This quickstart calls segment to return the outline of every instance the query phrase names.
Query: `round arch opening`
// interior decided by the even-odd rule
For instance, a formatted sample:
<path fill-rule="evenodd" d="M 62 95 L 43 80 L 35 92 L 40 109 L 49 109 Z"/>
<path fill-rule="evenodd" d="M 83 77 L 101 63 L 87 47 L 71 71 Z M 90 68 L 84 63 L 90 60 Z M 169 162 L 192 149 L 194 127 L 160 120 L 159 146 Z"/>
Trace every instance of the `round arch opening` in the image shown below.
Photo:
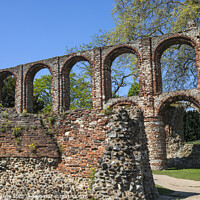
<path fill-rule="evenodd" d="M 155 68 L 154 75 L 155 79 L 154 92 L 155 94 L 159 94 L 163 92 L 169 92 L 178 90 L 182 90 L 193 89 L 197 87 L 197 72 L 198 68 L 196 60 L 196 55 L 195 48 L 196 44 L 190 38 L 183 36 L 168 38 L 161 42 L 156 48 L 154 52 L 154 58 Z"/>
<path fill-rule="evenodd" d="M 103 81 L 104 79 L 103 86 L 103 95 L 105 99 L 103 100 L 107 101 L 111 98 L 121 97 L 126 96 L 135 96 L 139 95 L 140 90 L 139 85 L 139 77 L 138 70 L 140 62 L 139 52 L 131 47 L 127 46 L 122 46 L 111 50 L 105 57 L 105 58 L 103 62 Z M 132 92 L 129 92 L 131 87 L 132 89 L 133 87 Z"/>
<path fill-rule="evenodd" d="M 86 57 L 82 56 L 75 56 L 66 61 L 64 65 L 61 73 L 62 75 L 62 98 L 61 96 L 62 108 L 65 110 L 72 109 L 70 110 L 79 109 L 92 109 L 93 105 L 92 98 L 92 84 L 91 80 L 92 72 L 92 66 L 90 62 Z"/>
<path fill-rule="evenodd" d="M 199 166 L 198 159 L 196 159 L 197 155 L 195 154 L 196 150 L 194 149 L 199 146 L 187 145 L 193 143 L 198 145 L 200 138 L 200 105 L 198 101 L 192 96 L 188 96 L 180 95 L 181 96 L 170 97 L 160 106 L 159 113 L 163 120 L 166 139 L 167 163 L 168 167 L 189 168 L 193 168 Z"/>
<path fill-rule="evenodd" d="M 25 91 L 24 108 L 27 112 L 32 113 L 51 112 L 52 100 L 52 94 L 53 78 L 51 69 L 49 66 L 42 63 L 39 63 L 32 66 L 31 67 L 26 74 L 25 79 Z M 45 73 L 41 73 L 42 71 Z M 39 72 L 42 74 L 37 73 Z"/>

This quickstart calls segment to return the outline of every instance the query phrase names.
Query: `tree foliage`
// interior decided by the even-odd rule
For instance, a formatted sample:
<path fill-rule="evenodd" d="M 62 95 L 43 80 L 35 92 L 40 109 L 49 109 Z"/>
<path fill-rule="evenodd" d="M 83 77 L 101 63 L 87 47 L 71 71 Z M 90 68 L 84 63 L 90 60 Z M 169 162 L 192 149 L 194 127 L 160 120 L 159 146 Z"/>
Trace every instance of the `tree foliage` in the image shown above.
<path fill-rule="evenodd" d="M 86 108 L 88 109 L 92 108 L 91 93 L 91 79 L 90 81 L 91 73 L 90 66 L 84 62 L 81 62 L 83 63 L 79 65 L 79 72 L 78 70 L 75 74 L 72 68 L 70 75 L 70 109 L 82 108 Z M 50 75 L 44 75 L 39 78 L 34 80 L 34 91 L 33 95 L 34 99 L 34 113 L 41 113 L 50 112 L 51 110 L 52 105 L 51 92 L 51 88 L 52 76 Z"/>
<path fill-rule="evenodd" d="M 87 61 L 83 61 L 78 63 L 72 68 L 72 69 L 70 73 L 70 109 L 83 108 L 90 109 L 92 108 L 91 91 L 91 67 Z"/>
<path fill-rule="evenodd" d="M 166 51 L 164 53 L 161 59 L 162 78 L 163 82 L 163 91 L 166 92 L 175 90 L 179 90 L 196 88 L 197 86 L 197 74 L 196 63 L 195 56 L 196 58 L 195 52 L 193 48 L 187 45 L 174 45 Z"/>
<path fill-rule="evenodd" d="M 68 54 L 72 49 L 74 51 L 91 49 L 95 47 L 99 47 L 119 44 L 146 37 L 165 34 L 169 32 L 178 31 L 187 28 L 189 22 L 191 23 L 195 22 L 198 26 L 200 22 L 200 4 L 199 0 L 121 0 L 115 0 L 115 4 L 113 10 L 113 17 L 115 24 L 114 28 L 105 32 L 101 31 L 93 36 L 91 42 L 68 50 Z M 186 45 L 174 45 L 167 49 L 161 59 L 163 86 L 163 90 L 164 92 L 168 91 L 194 88 L 197 84 L 196 77 L 196 73 L 195 54 L 194 49 Z M 119 89 L 137 81 L 138 71 L 137 60 L 136 56 L 132 57 L 129 55 L 125 54 L 120 56 L 112 67 L 111 71 L 112 81 L 112 91 L 113 97 L 120 96 L 118 93 Z M 124 73 L 125 66 L 130 69 L 130 73 Z M 132 76 L 132 82 L 128 77 Z M 122 74 L 117 77 L 116 74 Z"/>
<path fill-rule="evenodd" d="M 89 81 L 87 81 L 87 77 L 85 74 L 80 76 L 77 74 L 73 72 L 71 72 L 70 75 L 70 109 L 83 108 L 91 109 L 92 108 L 91 91 L 91 85 Z"/>
<path fill-rule="evenodd" d="M 34 81 L 34 90 L 33 94 L 34 100 L 34 109 L 33 107 L 34 113 L 45 112 L 50 112 L 52 105 L 51 92 L 51 88 L 52 76 L 50 75 L 44 75 L 39 78 L 36 78 Z"/>
<path fill-rule="evenodd" d="M 184 137 L 186 142 L 194 141 L 196 140 L 200 140 L 200 117 L 199 113 L 195 110 L 191 111 L 185 111 L 184 118 Z"/>
<path fill-rule="evenodd" d="M 113 44 L 126 42 L 137 39 L 143 37 L 157 35 L 161 35 L 170 32 L 174 31 L 178 31 L 187 27 L 189 21 L 194 20 L 199 25 L 200 14 L 200 4 L 199 0 L 137 0 L 115 0 L 115 5 L 113 10 L 113 14 L 114 20 L 116 25 L 115 28 L 107 33 Z"/>
<path fill-rule="evenodd" d="M 128 97 L 131 96 L 135 96 L 139 95 L 139 83 L 135 82 L 133 83 L 132 83 L 130 88 L 128 92 Z"/>
<path fill-rule="evenodd" d="M 133 82 L 138 82 L 138 74 L 137 59 L 135 55 L 129 53 L 125 53 L 117 57 L 112 64 L 111 70 L 111 74 L 112 92 L 112 96 L 113 98 L 123 96 L 127 96 L 128 92 L 128 90 Z"/>
<path fill-rule="evenodd" d="M 16 81 L 14 77 L 15 76 L 9 76 L 3 80 L 2 85 L 2 94 L 1 92 L 2 105 L 5 107 L 14 107 L 15 105 L 15 91 Z"/>
<path fill-rule="evenodd" d="M 111 39 L 109 43 L 113 45 L 126 42 L 144 37 L 147 37 L 157 35 L 162 35 L 174 31 L 178 31 L 187 28 L 189 22 L 194 21 L 198 26 L 200 21 L 200 2 L 197 0 L 179 0 L 175 1 L 171 0 L 115 0 L 115 6 L 113 10 L 113 14 L 116 26 L 111 30 L 106 33 L 106 37 Z M 194 49 L 186 45 L 175 45 L 168 49 L 167 49 L 161 59 L 163 86 L 163 91 L 168 91 L 194 88 L 197 84 L 197 78 L 195 58 L 195 53 Z"/>

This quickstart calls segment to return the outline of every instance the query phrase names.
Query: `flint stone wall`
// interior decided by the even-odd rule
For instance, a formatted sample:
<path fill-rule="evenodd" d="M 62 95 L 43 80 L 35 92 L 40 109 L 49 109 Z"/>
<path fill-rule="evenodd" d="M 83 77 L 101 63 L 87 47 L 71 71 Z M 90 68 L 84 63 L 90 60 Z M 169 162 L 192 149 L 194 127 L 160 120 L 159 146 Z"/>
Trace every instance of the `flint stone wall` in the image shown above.
<path fill-rule="evenodd" d="M 149 163 L 147 144 L 142 115 L 138 108 L 134 107 L 130 107 L 126 109 L 122 108 L 114 108 L 106 115 L 99 111 L 78 110 L 66 112 L 59 116 L 55 116 L 55 120 L 53 124 L 46 120 L 46 128 L 51 130 L 51 136 L 42 132 L 46 129 L 41 128 L 36 115 L 20 116 L 7 110 L 7 119 L 1 116 L 1 120 L 15 122 L 17 125 L 17 118 L 23 126 L 23 119 L 30 118 L 30 127 L 35 118 L 36 128 L 30 129 L 31 135 L 29 135 L 30 139 L 34 139 L 37 147 L 35 152 L 31 152 L 24 139 L 28 137 L 24 129 L 21 135 L 22 139 L 19 145 L 12 139 L 13 135 L 8 131 L 5 145 L 0 146 L 0 150 L 3 148 L 5 155 L 2 154 L 0 160 L 0 195 L 1 199 L 72 199 L 76 200 L 87 199 L 93 197 L 97 199 L 112 199 L 110 200 L 125 199 L 129 200 L 136 199 L 154 199 L 157 195 Z M 88 178 L 91 171 L 92 166 L 96 171 L 92 180 Z M 48 142 L 48 137 L 57 141 L 49 145 Z M 43 116 L 42 121 L 48 118 L 53 116 Z M 12 142 L 6 148 L 9 138 Z M 52 144 L 53 151 L 47 151 Z M 43 139 L 43 146 L 39 143 Z M 42 138 L 43 134 L 47 139 Z M 2 138 L 6 136 L 1 134 Z M 59 146 L 60 152 L 57 151 Z M 20 152 L 17 151 L 20 147 Z"/>

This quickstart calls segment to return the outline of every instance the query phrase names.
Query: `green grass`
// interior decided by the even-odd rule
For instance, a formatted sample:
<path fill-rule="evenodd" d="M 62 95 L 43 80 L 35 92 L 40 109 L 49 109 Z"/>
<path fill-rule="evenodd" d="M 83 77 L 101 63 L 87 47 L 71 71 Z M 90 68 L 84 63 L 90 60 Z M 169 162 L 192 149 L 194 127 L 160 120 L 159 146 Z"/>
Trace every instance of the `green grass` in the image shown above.
<path fill-rule="evenodd" d="M 161 195 L 170 196 L 174 191 L 175 193 L 175 191 L 168 189 L 158 185 L 155 185 L 159 193 L 159 195 Z"/>
<path fill-rule="evenodd" d="M 195 140 L 197 141 L 185 142 L 185 144 L 200 144 L 200 140 Z"/>
<path fill-rule="evenodd" d="M 174 197 L 178 200 L 180 198 L 176 198 L 181 196 L 177 195 L 173 195 L 173 194 L 175 191 L 168 189 L 158 185 L 155 185 L 158 191 L 159 195 L 170 196 L 170 197 Z"/>
<path fill-rule="evenodd" d="M 169 170 L 157 171 L 153 171 L 153 174 L 163 175 L 167 175 L 175 178 L 186 179 L 191 180 L 200 181 L 200 169 L 167 169 Z"/>

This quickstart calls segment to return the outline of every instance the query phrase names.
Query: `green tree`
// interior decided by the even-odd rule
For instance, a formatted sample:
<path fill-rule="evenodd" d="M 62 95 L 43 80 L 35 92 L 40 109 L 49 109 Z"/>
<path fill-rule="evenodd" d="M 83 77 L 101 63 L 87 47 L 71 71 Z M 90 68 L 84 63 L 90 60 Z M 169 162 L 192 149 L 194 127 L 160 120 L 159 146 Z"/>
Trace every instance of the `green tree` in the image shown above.
<path fill-rule="evenodd" d="M 86 108 L 88 109 L 92 108 L 91 94 L 91 90 L 90 77 L 91 77 L 90 66 L 84 63 L 81 63 L 83 64 L 78 67 L 80 67 L 80 71 L 81 73 L 74 73 L 72 69 L 70 76 L 70 98 L 71 100 L 70 105 L 70 109 L 82 108 Z M 34 113 L 41 113 L 50 112 L 51 110 L 52 105 L 51 92 L 51 85 L 52 79 L 51 75 L 44 75 L 39 78 L 34 80 L 34 90 L 33 94 L 34 102 Z M 82 71 L 84 69 L 86 70 L 83 74 Z"/>
<path fill-rule="evenodd" d="M 105 37 L 109 39 L 109 45 L 113 45 L 126 42 L 144 37 L 147 37 L 157 35 L 162 35 L 174 31 L 178 31 L 187 28 L 188 22 L 193 23 L 193 22 L 199 25 L 200 19 L 200 4 L 199 0 L 179 0 L 175 1 L 171 0 L 115 0 L 115 5 L 113 11 L 113 16 L 116 24 L 115 28 L 107 32 Z M 161 60 L 163 80 L 163 91 L 179 90 L 184 89 L 190 89 L 197 86 L 195 56 L 194 49 L 186 45 L 175 45 L 166 50 Z"/>
<path fill-rule="evenodd" d="M 195 52 L 193 48 L 187 45 L 173 45 L 173 46 L 165 51 L 161 59 L 162 78 L 163 82 L 163 91 L 166 92 L 175 90 L 179 90 L 196 88 L 197 86 L 197 76 L 196 63 L 195 56 L 196 58 Z"/>
<path fill-rule="evenodd" d="M 2 91 L 1 95 L 2 101 L 2 105 L 5 107 L 14 107 L 15 105 L 15 91 L 16 81 L 14 77 L 15 76 L 9 76 L 3 80 L 2 85 Z"/>
<path fill-rule="evenodd" d="M 51 93 L 51 88 L 52 76 L 50 75 L 44 75 L 40 77 L 42 78 L 35 79 L 34 82 L 34 90 L 33 94 L 34 100 L 34 109 L 33 107 L 34 113 L 46 112 L 50 112 L 52 104 Z"/>
<path fill-rule="evenodd" d="M 194 141 L 196 140 L 200 140 L 200 116 L 198 112 L 194 110 L 192 111 L 185 111 L 184 118 L 184 138 L 186 142 Z"/>
<path fill-rule="evenodd" d="M 128 97 L 131 96 L 135 96 L 139 95 L 139 83 L 135 82 L 133 83 L 132 83 L 130 88 L 128 92 Z"/>
<path fill-rule="evenodd" d="M 70 75 L 70 109 L 83 108 L 91 109 L 92 108 L 91 91 L 91 86 L 90 81 L 87 80 L 88 78 L 86 74 L 81 75 L 73 72 L 71 72 Z"/>
<path fill-rule="evenodd" d="M 87 50 L 92 48 L 105 46 L 114 45 L 146 37 L 165 34 L 169 32 L 182 30 L 188 27 L 188 22 L 193 23 L 193 22 L 199 25 L 200 19 L 200 4 L 199 0 L 176 0 L 178 1 L 170 0 L 115 0 L 115 4 L 113 10 L 113 17 L 115 24 L 114 28 L 105 32 L 101 31 L 93 36 L 91 42 L 68 50 L 67 53 L 71 51 Z M 194 49 L 186 45 L 175 45 L 165 51 L 161 59 L 163 86 L 163 91 L 179 90 L 184 89 L 190 89 L 197 86 L 195 56 Z M 130 57 L 130 54 L 120 56 L 116 63 L 112 68 L 112 88 L 113 98 L 117 94 L 116 90 L 120 87 L 125 87 L 131 84 L 127 77 L 132 77 L 132 83 L 137 79 L 138 72 L 137 71 L 137 57 Z M 131 72 L 124 74 L 124 66 L 128 67 Z M 121 76 L 116 76 L 116 74 L 121 74 Z M 130 59 L 127 59 L 129 55 Z"/>
<path fill-rule="evenodd" d="M 114 20 L 116 25 L 114 29 L 108 32 L 108 36 L 113 44 L 126 42 L 137 39 L 142 37 L 146 37 L 156 35 L 160 35 L 164 34 L 168 32 L 177 31 L 184 29 L 188 26 L 188 21 L 194 21 L 199 25 L 200 9 L 200 5 L 199 0 L 144 0 L 115 0 L 115 5 L 113 10 L 113 14 Z"/>

